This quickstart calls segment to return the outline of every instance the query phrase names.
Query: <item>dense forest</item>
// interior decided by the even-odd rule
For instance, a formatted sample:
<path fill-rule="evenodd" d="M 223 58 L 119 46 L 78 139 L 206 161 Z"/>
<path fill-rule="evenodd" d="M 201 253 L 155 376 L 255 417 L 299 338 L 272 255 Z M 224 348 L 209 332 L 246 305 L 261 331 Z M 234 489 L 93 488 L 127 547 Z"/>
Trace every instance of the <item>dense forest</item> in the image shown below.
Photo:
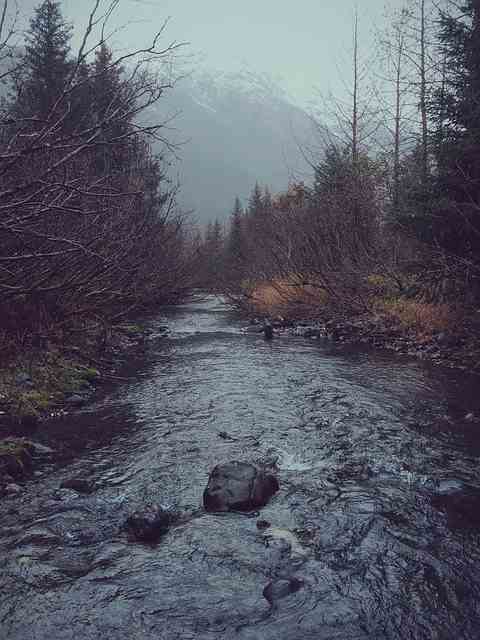
<path fill-rule="evenodd" d="M 0 60 L 4 87 L 1 109 L 0 199 L 2 212 L 0 226 L 0 343 L 4 359 L 24 346 L 63 340 L 67 332 L 85 329 L 102 332 L 129 314 L 157 303 L 180 300 L 190 288 L 192 247 L 184 219 L 176 204 L 176 186 L 167 177 L 168 152 L 172 149 L 165 132 L 165 122 L 149 122 L 148 111 L 175 83 L 171 70 L 178 43 L 164 44 L 164 25 L 150 45 L 117 56 L 106 41 L 110 20 L 118 2 L 111 3 L 104 15 L 99 2 L 93 2 L 78 52 L 71 51 L 72 27 L 65 21 L 58 1 L 46 0 L 35 9 L 28 29 L 18 45 L 13 3 L 4 0 L 0 25 Z"/>
<path fill-rule="evenodd" d="M 268 311 L 273 306 L 281 311 L 329 309 L 336 316 L 364 313 L 427 331 L 458 329 L 458 322 L 476 319 L 470 312 L 479 304 L 480 288 L 480 5 L 473 0 L 465 2 L 412 0 L 399 10 L 389 11 L 387 26 L 377 37 L 374 65 L 359 53 L 360 27 L 354 24 L 349 102 L 329 103 L 335 124 L 327 128 L 318 120 L 317 130 L 323 153 L 312 154 L 305 148 L 315 177 L 312 184 L 294 180 L 283 193 L 275 195 L 256 184 L 245 205 L 236 197 L 226 230 L 218 221 L 209 225 L 205 235 L 203 257 L 206 276 L 213 286 L 222 285 L 238 302 Z"/>

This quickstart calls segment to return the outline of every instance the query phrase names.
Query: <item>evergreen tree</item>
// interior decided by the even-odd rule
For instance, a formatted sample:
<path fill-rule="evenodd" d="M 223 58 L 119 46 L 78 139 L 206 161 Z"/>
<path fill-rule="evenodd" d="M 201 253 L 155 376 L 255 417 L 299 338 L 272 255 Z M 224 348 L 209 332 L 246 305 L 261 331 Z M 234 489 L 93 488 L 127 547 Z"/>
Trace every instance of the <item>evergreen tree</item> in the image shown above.
<path fill-rule="evenodd" d="M 242 276 L 246 259 L 245 233 L 244 224 L 244 214 L 240 199 L 236 197 L 231 215 L 227 249 L 227 258 L 232 277 L 236 279 L 242 279 Z"/>
<path fill-rule="evenodd" d="M 265 187 L 264 193 L 262 201 L 262 207 L 263 211 L 267 214 L 272 211 L 273 205 L 272 196 L 270 191 L 268 187 Z"/>
<path fill-rule="evenodd" d="M 44 122 L 49 116 L 56 115 L 51 113 L 53 107 L 66 88 L 72 68 L 69 58 L 71 32 L 72 28 L 64 20 L 60 9 L 59 2 L 52 0 L 45 0 L 35 10 L 34 15 L 30 22 L 30 27 L 26 35 L 26 44 L 22 64 L 23 74 L 17 86 L 16 114 L 21 117 L 36 117 Z"/>
<path fill-rule="evenodd" d="M 133 102 L 128 95 L 128 84 L 122 80 L 123 68 L 113 64 L 113 55 L 107 44 L 103 43 L 96 52 L 92 71 L 93 75 L 91 86 L 92 95 L 91 114 L 94 125 L 100 128 L 100 133 L 98 140 L 100 144 L 96 156 L 96 165 L 99 173 L 109 173 L 121 170 L 129 165 L 129 147 L 127 137 L 125 137 L 131 125 L 131 119 L 129 112 L 133 106 Z"/>
<path fill-rule="evenodd" d="M 262 216 L 264 208 L 263 205 L 263 198 L 262 191 L 260 186 L 257 181 L 249 198 L 248 205 L 248 216 L 253 220 L 260 218 Z"/>
<path fill-rule="evenodd" d="M 315 204 L 320 205 L 324 199 L 335 195 L 339 197 L 345 196 L 348 197 L 351 187 L 353 172 L 353 167 L 351 159 L 351 153 L 348 148 L 340 149 L 336 145 L 331 145 L 326 148 L 323 160 L 315 167 L 314 174 L 314 180 L 312 196 Z"/>
<path fill-rule="evenodd" d="M 451 3 L 449 12 L 441 11 L 439 39 L 442 55 L 445 61 L 445 71 L 442 85 L 431 104 L 431 114 L 436 126 L 435 144 L 437 169 L 436 192 L 438 201 L 432 213 L 433 241 L 448 251 L 471 260 L 480 267 L 480 6 L 478 0 L 464 0 L 461 5 Z"/>

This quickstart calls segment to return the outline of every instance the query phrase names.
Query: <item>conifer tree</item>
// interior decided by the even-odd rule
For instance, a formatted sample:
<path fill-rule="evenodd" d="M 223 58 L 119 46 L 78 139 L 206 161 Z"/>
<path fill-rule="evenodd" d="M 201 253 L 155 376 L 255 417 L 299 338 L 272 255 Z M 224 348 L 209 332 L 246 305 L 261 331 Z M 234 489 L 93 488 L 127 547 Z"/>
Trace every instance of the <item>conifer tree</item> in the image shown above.
<path fill-rule="evenodd" d="M 433 215 L 433 238 L 435 243 L 450 252 L 471 260 L 480 268 L 480 7 L 477 0 L 465 0 L 461 3 L 448 3 L 448 11 L 441 11 L 439 36 L 441 53 L 445 61 L 444 81 L 431 105 L 432 118 L 436 121 L 436 146 L 438 173 L 436 184 L 439 203 Z"/>
<path fill-rule="evenodd" d="M 230 229 L 228 238 L 227 253 L 228 264 L 233 275 L 240 278 L 243 271 L 246 258 L 246 253 L 244 229 L 244 214 L 240 199 L 236 196 L 230 220 Z"/>
<path fill-rule="evenodd" d="M 249 199 L 248 204 L 248 214 L 251 219 L 255 219 L 261 217 L 263 210 L 263 197 L 261 188 L 258 182 L 256 182 Z"/>
<path fill-rule="evenodd" d="M 71 33 L 72 29 L 65 21 L 60 10 L 60 2 L 53 0 L 44 0 L 35 10 L 34 15 L 30 22 L 30 27 L 26 35 L 25 53 L 22 60 L 23 76 L 17 88 L 16 112 L 21 117 L 35 117 L 42 121 L 53 115 L 51 110 L 66 88 L 72 65 L 69 59 Z"/>

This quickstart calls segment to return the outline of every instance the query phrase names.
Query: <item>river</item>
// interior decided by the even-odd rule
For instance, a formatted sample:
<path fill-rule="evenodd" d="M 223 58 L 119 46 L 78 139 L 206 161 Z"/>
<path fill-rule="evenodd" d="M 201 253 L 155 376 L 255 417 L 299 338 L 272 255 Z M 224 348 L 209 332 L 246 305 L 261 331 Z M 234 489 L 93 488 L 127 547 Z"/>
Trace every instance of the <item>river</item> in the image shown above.
<path fill-rule="evenodd" d="M 0 505 L 0 638 L 4 640 L 137 640 L 205 640 L 239 638 L 251 640 L 478 639 L 480 635 L 480 424 L 464 419 L 468 412 L 480 415 L 480 379 L 394 355 L 286 335 L 268 342 L 260 335 L 243 332 L 245 322 L 219 298 L 207 297 L 164 312 L 147 322 L 151 334 L 143 352 L 132 354 L 122 373 L 128 380 L 103 390 L 89 407 L 45 425 L 38 439 L 56 448 L 57 456 L 26 484 L 22 496 L 4 499 Z M 276 463 L 281 490 L 257 516 L 208 514 L 199 509 L 209 472 L 215 464 L 232 460 Z M 190 512 L 154 546 L 130 541 L 121 527 L 129 513 L 152 501 Z M 94 481 L 95 492 L 83 495 L 59 486 L 74 475 Z M 258 519 L 269 521 L 271 528 L 258 529 Z M 166 323 L 171 331 L 166 338 L 159 328 Z M 294 579 L 298 589 L 284 589 Z"/>

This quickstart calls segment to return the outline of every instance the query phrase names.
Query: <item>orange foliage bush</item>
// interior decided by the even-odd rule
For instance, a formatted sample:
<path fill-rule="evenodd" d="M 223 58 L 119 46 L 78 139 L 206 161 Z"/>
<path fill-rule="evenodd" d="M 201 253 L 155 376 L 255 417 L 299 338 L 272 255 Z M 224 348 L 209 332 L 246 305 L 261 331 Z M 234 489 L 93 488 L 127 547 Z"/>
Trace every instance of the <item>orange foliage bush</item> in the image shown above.
<path fill-rule="evenodd" d="M 301 285 L 297 283 L 294 277 L 287 279 L 278 279 L 268 282 L 264 282 L 257 285 L 252 294 L 252 305 L 255 311 L 269 315 L 280 314 L 288 314 L 289 309 L 293 309 L 297 317 L 302 308 L 308 306 L 309 308 L 322 306 L 326 303 L 327 295 L 323 289 L 309 285 Z"/>
<path fill-rule="evenodd" d="M 460 321 L 460 314 L 448 304 L 439 304 L 419 302 L 414 300 L 400 299 L 388 301 L 380 301 L 376 308 L 383 312 L 389 317 L 396 321 L 405 329 L 415 331 L 419 336 L 428 337 L 436 333 L 453 330 Z"/>

